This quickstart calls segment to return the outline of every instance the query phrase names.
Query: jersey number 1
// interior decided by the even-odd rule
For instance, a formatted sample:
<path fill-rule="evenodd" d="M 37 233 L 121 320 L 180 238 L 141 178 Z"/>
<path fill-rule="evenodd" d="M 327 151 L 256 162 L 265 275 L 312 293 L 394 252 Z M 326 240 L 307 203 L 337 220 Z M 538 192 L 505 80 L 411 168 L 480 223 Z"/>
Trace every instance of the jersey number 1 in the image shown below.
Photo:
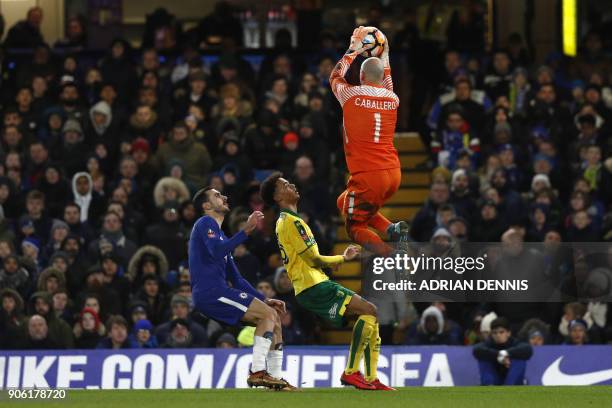
<path fill-rule="evenodd" d="M 381 115 L 379 112 L 375 112 L 374 115 L 374 142 L 379 144 L 380 138 L 381 119 Z M 342 127 L 346 145 L 349 142 L 348 137 L 344 123 L 343 123 Z"/>
<path fill-rule="evenodd" d="M 374 142 L 379 144 L 380 138 L 381 119 L 381 115 L 379 112 L 375 112 L 374 115 Z"/>

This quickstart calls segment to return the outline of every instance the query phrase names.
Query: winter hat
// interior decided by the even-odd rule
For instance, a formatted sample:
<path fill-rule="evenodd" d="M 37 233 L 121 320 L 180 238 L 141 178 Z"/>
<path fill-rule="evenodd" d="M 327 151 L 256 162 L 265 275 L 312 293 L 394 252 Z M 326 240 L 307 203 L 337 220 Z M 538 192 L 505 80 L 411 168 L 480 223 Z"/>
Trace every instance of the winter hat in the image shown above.
<path fill-rule="evenodd" d="M 173 306 L 176 304 L 182 303 L 187 305 L 188 306 L 189 306 L 189 302 L 188 298 L 182 295 L 176 294 L 172 296 L 171 302 L 171 306 Z"/>
<path fill-rule="evenodd" d="M 76 120 L 72 119 L 68 119 L 64 125 L 62 129 L 62 134 L 64 134 L 70 131 L 73 131 L 79 133 L 81 136 L 83 132 L 80 123 Z"/>
<path fill-rule="evenodd" d="M 491 330 L 491 325 L 492 321 L 496 319 L 498 317 L 496 313 L 494 312 L 490 312 L 483 317 L 481 322 L 480 329 L 481 332 L 490 332 Z"/>
<path fill-rule="evenodd" d="M 140 300 L 136 300 L 129 303 L 128 307 L 128 311 L 130 315 L 136 312 L 142 312 L 147 313 L 147 304 L 143 301 Z"/>
<path fill-rule="evenodd" d="M 67 223 L 62 220 L 56 219 L 54 219 L 52 224 L 51 231 L 51 235 L 53 235 L 54 231 L 57 229 L 64 229 L 68 231 L 70 230 L 70 229 Z"/>
<path fill-rule="evenodd" d="M 138 333 L 139 330 L 146 330 L 150 331 L 153 330 L 153 326 L 151 322 L 146 319 L 142 319 L 137 321 L 134 325 L 134 332 Z"/>
<path fill-rule="evenodd" d="M 588 329 L 588 325 L 586 321 L 584 319 L 580 318 L 576 319 L 575 319 L 569 322 L 568 327 L 568 331 L 571 331 L 573 327 L 580 326 L 578 325 L 582 326 L 586 331 Z"/>
<path fill-rule="evenodd" d="M 432 237 L 432 241 L 433 240 L 438 237 L 443 236 L 443 237 L 452 238 L 452 236 L 448 230 L 446 228 L 440 227 L 434 233 Z"/>
<path fill-rule="evenodd" d="M 539 330 L 533 330 L 529 332 L 528 338 L 531 340 L 531 339 L 537 337 L 542 337 L 540 338 L 544 339 L 544 337 L 543 333 Z"/>
<path fill-rule="evenodd" d="M 35 251 L 40 251 L 40 242 L 37 238 L 31 237 L 26 237 L 22 242 L 22 247 L 25 246 L 29 246 L 35 249 L 37 250 Z"/>
<path fill-rule="evenodd" d="M 531 185 L 532 190 L 535 186 L 537 182 L 542 182 L 546 184 L 546 186 L 550 188 L 551 186 L 550 180 L 548 176 L 544 174 L 537 174 L 533 177 Z"/>
<path fill-rule="evenodd" d="M 462 176 L 467 176 L 467 174 L 465 170 L 460 168 L 460 169 L 455 170 L 452 175 L 451 184 L 454 185 L 457 179 Z"/>
<path fill-rule="evenodd" d="M 83 308 L 79 315 L 79 321 L 82 326 L 83 315 L 86 313 L 90 314 L 94 317 L 95 321 L 95 330 L 97 331 L 101 323 L 100 317 L 99 316 L 94 309 L 85 307 L 87 308 Z"/>
<path fill-rule="evenodd" d="M 298 144 L 299 142 L 299 136 L 294 132 L 287 132 L 283 137 L 283 145 L 286 149 L 287 148 L 289 143 L 294 143 Z"/>
<path fill-rule="evenodd" d="M 54 261 L 58 258 L 62 258 L 68 265 L 69 259 L 69 255 L 67 252 L 63 251 L 55 251 L 49 260 L 49 264 L 52 265 Z"/>
<path fill-rule="evenodd" d="M 28 227 L 34 228 L 34 224 L 32 218 L 26 215 L 24 216 L 22 216 L 19 221 L 19 225 L 20 229 L 22 229 Z"/>
<path fill-rule="evenodd" d="M 237 347 L 237 343 L 236 339 L 232 334 L 228 333 L 224 333 L 217 339 L 216 343 L 217 347 L 220 343 L 227 343 L 231 344 L 232 347 Z"/>
<path fill-rule="evenodd" d="M 190 329 L 190 327 L 189 323 L 186 319 L 179 318 L 172 320 L 170 323 L 170 330 L 172 330 L 179 324 L 189 329 Z"/>
<path fill-rule="evenodd" d="M 139 151 L 144 151 L 145 153 L 149 153 L 150 151 L 150 146 L 149 142 L 144 138 L 140 137 L 134 140 L 131 146 L 131 150 L 132 152 Z"/>

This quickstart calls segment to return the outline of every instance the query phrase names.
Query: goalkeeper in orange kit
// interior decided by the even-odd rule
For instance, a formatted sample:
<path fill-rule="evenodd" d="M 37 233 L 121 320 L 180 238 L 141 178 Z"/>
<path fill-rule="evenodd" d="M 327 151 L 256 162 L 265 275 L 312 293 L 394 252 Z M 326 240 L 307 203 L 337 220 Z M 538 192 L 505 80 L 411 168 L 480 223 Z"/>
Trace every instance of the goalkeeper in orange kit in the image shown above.
<path fill-rule="evenodd" d="M 390 70 L 388 41 L 384 41 L 384 50 L 380 58 L 374 57 L 367 58 L 361 65 L 360 74 L 360 85 L 354 86 L 349 84 L 344 77 L 348 69 L 356 57 L 368 48 L 361 43 L 368 31 L 362 26 L 353 31 L 349 49 L 335 67 L 330 77 L 330 85 L 343 110 L 343 142 L 347 165 L 350 175 L 346 190 L 337 198 L 337 206 L 345 218 L 347 232 L 351 239 L 380 255 L 390 255 L 391 249 L 370 227 L 385 235 L 392 241 L 401 241 L 408 240 L 408 224 L 403 221 L 393 223 L 380 213 L 380 209 L 393 195 L 399 188 L 401 180 L 401 171 L 399 158 L 393 143 L 399 103 L 399 98 L 393 91 L 393 85 Z"/>

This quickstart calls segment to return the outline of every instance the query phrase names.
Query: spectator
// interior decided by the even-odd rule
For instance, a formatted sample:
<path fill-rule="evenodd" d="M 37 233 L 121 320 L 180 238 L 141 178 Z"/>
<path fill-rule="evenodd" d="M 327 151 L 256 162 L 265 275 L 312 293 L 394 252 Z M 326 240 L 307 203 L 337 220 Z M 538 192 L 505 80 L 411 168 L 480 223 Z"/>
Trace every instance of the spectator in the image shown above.
<path fill-rule="evenodd" d="M 107 321 L 106 326 L 108 329 L 108 336 L 99 342 L 96 348 L 99 349 L 128 349 L 132 347 L 128 337 L 128 327 L 127 322 L 121 315 L 112 315 Z"/>
<path fill-rule="evenodd" d="M 54 45 L 54 48 L 58 48 L 69 49 L 74 51 L 86 48 L 88 44 L 87 27 L 85 19 L 81 15 L 70 17 L 67 22 L 65 31 L 66 37 L 57 41 Z"/>
<path fill-rule="evenodd" d="M 160 249 L 153 246 L 147 245 L 138 249 L 138 250 L 130 260 L 127 270 L 127 277 L 132 283 L 132 288 L 139 288 L 147 275 L 154 275 L 164 282 L 168 273 L 169 265 L 166 257 Z"/>
<path fill-rule="evenodd" d="M 37 291 L 42 292 L 47 292 L 53 295 L 60 290 L 65 290 L 66 286 L 65 278 L 64 273 L 57 269 L 51 267 L 46 269 L 40 274 L 38 278 Z"/>
<path fill-rule="evenodd" d="M 74 340 L 72 332 L 69 325 L 64 321 L 56 317 L 53 307 L 52 297 L 49 293 L 40 291 L 35 293 L 30 297 L 29 304 L 29 314 L 35 314 L 42 317 L 46 321 L 44 327 L 45 327 L 43 339 L 48 336 L 50 342 L 57 348 L 74 348 Z M 40 329 L 39 335 L 43 334 L 42 326 L 36 323 L 36 327 Z"/>
<path fill-rule="evenodd" d="M 95 310 L 90 308 L 85 307 L 80 311 L 78 322 L 74 325 L 73 330 L 75 341 L 75 346 L 80 349 L 94 349 L 100 342 L 106 333 L 106 329 Z"/>
<path fill-rule="evenodd" d="M 24 304 L 23 299 L 17 291 L 9 288 L 5 288 L 0 291 L 0 298 L 1 302 L 0 309 L 0 333 L 4 333 L 0 341 L 0 348 L 5 349 L 16 349 L 26 342 L 26 333 L 27 319 L 24 314 Z"/>
<path fill-rule="evenodd" d="M 0 288 L 5 289 L 11 289 L 17 291 L 22 297 L 29 295 L 30 287 L 30 275 L 26 269 L 20 265 L 19 259 L 15 254 L 10 254 L 3 258 L 3 266 L 0 272 Z"/>
<path fill-rule="evenodd" d="M 298 322 L 294 319 L 293 312 L 288 307 L 286 313 L 281 316 L 281 320 L 283 343 L 289 345 L 299 345 L 305 343 L 306 338 L 301 327 Z"/>
<path fill-rule="evenodd" d="M 131 348 L 157 348 L 159 345 L 156 336 L 152 334 L 153 326 L 149 320 L 145 319 L 141 319 L 134 324 L 132 332 L 129 337 L 129 340 L 131 344 Z"/>
<path fill-rule="evenodd" d="M 568 330 L 569 334 L 565 344 L 578 346 L 588 344 L 589 342 L 587 331 L 587 323 L 582 319 L 576 319 L 569 322 L 568 326 Z"/>
<path fill-rule="evenodd" d="M 173 128 L 171 132 L 169 141 L 161 146 L 158 151 L 156 156 L 156 160 L 158 171 L 162 172 L 169 167 L 171 160 L 180 160 L 184 167 L 186 180 L 198 189 L 205 184 L 205 176 L 210 170 L 212 166 L 212 161 L 208 152 L 205 146 L 195 141 L 184 124 L 178 123 Z"/>
<path fill-rule="evenodd" d="M 167 201 L 175 201 L 181 204 L 189 200 L 190 200 L 190 193 L 186 185 L 179 179 L 172 177 L 163 177 L 157 182 L 153 193 L 155 204 L 158 209 L 162 209 Z"/>
<path fill-rule="evenodd" d="M 192 335 L 190 331 L 190 327 L 188 322 L 183 319 L 176 319 L 171 322 L 170 327 L 170 332 L 165 343 L 164 343 L 162 347 L 167 348 L 189 348 L 193 347 L 193 342 Z"/>
<path fill-rule="evenodd" d="M 64 288 L 60 288 L 55 291 L 52 298 L 53 304 L 53 308 L 57 317 L 63 320 L 70 325 L 72 325 L 74 321 L 74 317 L 72 311 L 72 303 L 69 298 L 67 290 Z"/>
<path fill-rule="evenodd" d="M 216 348 L 221 348 L 228 349 L 235 348 L 237 347 L 237 343 L 236 339 L 232 334 L 228 333 L 225 333 L 218 337 L 216 344 Z"/>
<path fill-rule="evenodd" d="M 136 298 L 143 301 L 147 304 L 149 315 L 149 320 L 156 325 L 163 321 L 163 316 L 167 306 L 166 299 L 160 288 L 160 280 L 155 274 L 148 274 L 143 277 L 142 285 L 136 294 Z"/>
<path fill-rule="evenodd" d="M 523 385 L 527 361 L 532 357 L 532 349 L 530 345 L 521 342 L 512 336 L 509 323 L 504 317 L 498 317 L 491 324 L 491 339 L 474 346 L 473 352 L 474 356 L 478 361 L 481 379 L 481 385 Z"/>
<path fill-rule="evenodd" d="M 449 188 L 447 184 L 441 183 L 435 183 L 431 185 L 430 190 L 429 197 L 425 204 L 414 217 L 411 225 L 410 234 L 413 239 L 418 242 L 425 242 L 429 241 L 436 226 L 436 219 L 437 209 L 442 205 L 448 202 L 449 198 Z"/>
<path fill-rule="evenodd" d="M 171 298 L 171 316 L 169 321 L 158 326 L 155 331 L 155 334 L 161 344 L 166 343 L 171 331 L 173 321 L 177 319 L 181 319 L 187 322 L 192 338 L 192 343 L 194 347 L 206 347 L 208 344 L 208 338 L 206 329 L 190 317 L 190 306 L 188 297 L 176 294 Z"/>
<path fill-rule="evenodd" d="M 123 226 L 119 215 L 114 212 L 107 212 L 104 216 L 104 218 L 99 238 L 91 242 L 88 249 L 91 259 L 99 259 L 101 255 L 111 252 L 115 253 L 121 265 L 126 265 L 137 250 L 136 244 L 127 238 L 122 230 Z"/>
<path fill-rule="evenodd" d="M 93 307 L 87 304 L 87 300 L 93 297 L 98 304 L 98 309 L 95 311 L 99 314 L 101 319 L 105 318 L 109 314 L 118 314 L 122 311 L 122 307 L 119 294 L 106 282 L 104 272 L 102 268 L 99 264 L 95 264 L 89 268 L 85 274 L 85 286 L 78 296 L 81 299 L 85 300 L 85 305 L 89 307 Z"/>
<path fill-rule="evenodd" d="M 25 342 L 21 348 L 35 350 L 49 350 L 67 348 L 56 342 L 50 337 L 49 328 L 46 321 L 42 316 L 35 314 L 28 319 L 28 334 Z"/>
<path fill-rule="evenodd" d="M 146 239 L 146 243 L 158 248 L 166 255 L 170 269 L 175 269 L 180 261 L 187 257 L 186 247 L 186 243 L 189 232 L 185 230 L 181 222 L 178 202 L 169 200 L 165 202 L 161 221 L 147 228 L 145 232 Z"/>
<path fill-rule="evenodd" d="M 20 21 L 11 27 L 4 42 L 4 47 L 9 48 L 33 48 L 44 43 L 44 40 L 40 28 L 43 17 L 43 11 L 41 7 L 33 7 L 28 10 L 26 19 Z"/>
<path fill-rule="evenodd" d="M 461 344 L 462 335 L 458 336 L 451 327 L 451 323 L 445 319 L 441 310 L 435 306 L 430 306 L 424 310 L 419 321 L 412 324 L 407 333 L 407 344 L 416 345 L 454 345 Z"/>

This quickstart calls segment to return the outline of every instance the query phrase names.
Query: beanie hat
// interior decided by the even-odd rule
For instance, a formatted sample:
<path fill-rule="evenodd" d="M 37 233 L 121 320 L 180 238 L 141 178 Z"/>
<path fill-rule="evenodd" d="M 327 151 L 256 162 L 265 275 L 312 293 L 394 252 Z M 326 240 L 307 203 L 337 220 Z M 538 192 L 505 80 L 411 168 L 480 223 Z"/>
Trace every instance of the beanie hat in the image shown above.
<path fill-rule="evenodd" d="M 150 146 L 149 142 L 145 139 L 141 137 L 139 137 L 134 140 L 131 146 L 131 150 L 132 152 L 139 151 L 143 151 L 147 153 L 151 152 L 150 151 Z"/>
<path fill-rule="evenodd" d="M 154 328 L 153 327 L 152 323 L 148 320 L 146 319 L 142 319 L 137 321 L 134 325 L 134 332 L 136 332 L 136 333 L 140 330 L 146 330 L 150 331 Z"/>
<path fill-rule="evenodd" d="M 297 143 L 299 142 L 299 138 L 297 134 L 293 132 L 287 132 L 283 137 L 283 146 L 286 147 L 290 142 Z"/>
<path fill-rule="evenodd" d="M 22 242 L 22 247 L 25 245 L 30 246 L 34 248 L 38 251 L 40 251 L 40 243 L 38 239 L 33 237 L 26 237 Z"/>

